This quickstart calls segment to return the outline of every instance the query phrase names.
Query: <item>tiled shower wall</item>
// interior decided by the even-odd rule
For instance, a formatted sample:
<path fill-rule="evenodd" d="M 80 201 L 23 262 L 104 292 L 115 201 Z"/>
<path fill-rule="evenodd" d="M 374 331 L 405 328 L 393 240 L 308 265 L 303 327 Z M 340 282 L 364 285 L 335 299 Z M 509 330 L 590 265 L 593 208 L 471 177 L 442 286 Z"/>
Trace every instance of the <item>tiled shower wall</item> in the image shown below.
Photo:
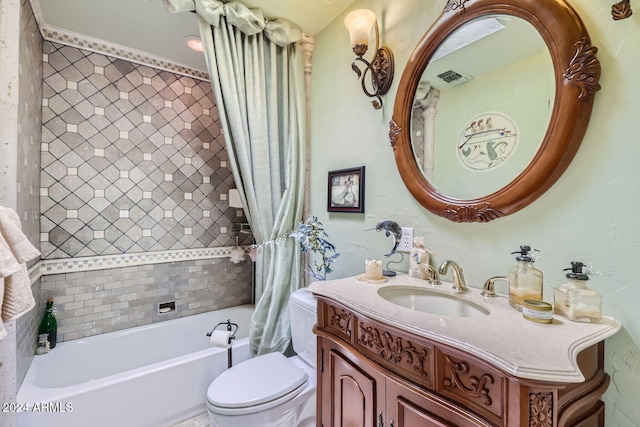
<path fill-rule="evenodd" d="M 45 41 L 43 46 L 42 161 L 40 192 L 41 214 L 40 243 L 44 262 L 68 258 L 72 265 L 77 258 L 139 254 L 143 259 L 146 252 L 188 250 L 235 245 L 233 222 L 240 212 L 228 207 L 227 194 L 234 185 L 210 83 L 66 45 Z M 249 261 L 234 265 L 225 257 L 190 261 L 149 263 L 137 266 L 44 275 L 41 280 L 42 298 L 52 296 L 58 311 L 59 342 L 251 302 L 252 265 Z M 176 312 L 158 315 L 158 303 L 176 301 Z M 240 243 L 249 243 L 247 235 L 242 235 Z"/>
<path fill-rule="evenodd" d="M 43 127 L 41 193 L 41 244 L 44 259 L 51 259 L 220 246 L 234 244 L 232 224 L 237 211 L 228 207 L 227 193 L 234 185 L 210 83 L 64 45 L 45 41 L 44 46 L 42 118 Z"/>
<path fill-rule="evenodd" d="M 65 341 L 204 312 L 251 302 L 251 269 L 247 263 L 233 264 L 226 258 L 219 258 L 167 263 L 50 275 L 42 277 L 42 292 L 54 297 L 55 305 L 65 308 L 57 314 L 58 326 L 58 341 Z M 158 313 L 159 303 L 175 301 L 176 311 L 162 314 Z"/>

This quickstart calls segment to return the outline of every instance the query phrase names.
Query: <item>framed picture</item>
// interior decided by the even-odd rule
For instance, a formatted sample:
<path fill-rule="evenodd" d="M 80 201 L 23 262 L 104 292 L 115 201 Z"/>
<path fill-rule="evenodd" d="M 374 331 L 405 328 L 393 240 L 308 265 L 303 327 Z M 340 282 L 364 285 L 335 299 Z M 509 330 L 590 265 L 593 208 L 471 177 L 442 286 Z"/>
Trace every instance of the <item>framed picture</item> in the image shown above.
<path fill-rule="evenodd" d="M 328 172 L 328 189 L 327 212 L 343 212 L 364 213 L 364 188 L 365 166 L 353 168 L 331 171 Z"/>

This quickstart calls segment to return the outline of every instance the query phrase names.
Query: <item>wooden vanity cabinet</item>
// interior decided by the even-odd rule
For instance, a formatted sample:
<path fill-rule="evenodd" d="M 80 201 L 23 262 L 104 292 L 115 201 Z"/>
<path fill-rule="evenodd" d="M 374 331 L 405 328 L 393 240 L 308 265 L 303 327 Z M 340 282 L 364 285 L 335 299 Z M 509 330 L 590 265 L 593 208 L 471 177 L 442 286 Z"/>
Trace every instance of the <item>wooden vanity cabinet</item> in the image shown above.
<path fill-rule="evenodd" d="M 578 362 L 586 381 L 578 384 L 571 384 L 522 379 L 506 373 L 486 361 L 458 349 L 438 343 L 366 317 L 330 299 L 318 297 L 318 322 L 315 329 L 318 342 L 318 360 L 317 427 L 443 427 L 447 426 L 564 427 L 595 427 L 604 425 L 604 404 L 599 400 L 608 385 L 609 377 L 603 370 L 603 342 L 586 349 L 579 354 Z"/>

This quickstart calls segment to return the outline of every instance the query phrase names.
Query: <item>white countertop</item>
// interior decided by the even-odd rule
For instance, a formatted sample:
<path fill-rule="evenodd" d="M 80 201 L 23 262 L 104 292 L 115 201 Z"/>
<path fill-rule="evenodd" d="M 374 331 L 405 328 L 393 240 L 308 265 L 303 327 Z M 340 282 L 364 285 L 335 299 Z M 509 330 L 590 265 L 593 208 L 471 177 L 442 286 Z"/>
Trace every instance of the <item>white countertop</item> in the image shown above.
<path fill-rule="evenodd" d="M 481 289 L 471 288 L 463 294 L 456 294 L 449 283 L 443 281 L 442 285 L 434 286 L 423 280 L 400 274 L 383 284 L 372 284 L 358 280 L 354 277 L 314 282 L 307 288 L 315 294 L 330 298 L 366 316 L 440 343 L 446 344 L 472 354 L 517 377 L 545 381 L 572 382 L 583 382 L 584 378 L 577 365 L 576 357 L 580 351 L 613 335 L 621 328 L 620 322 L 604 315 L 601 323 L 585 323 L 573 322 L 554 313 L 552 324 L 541 324 L 524 319 L 521 313 L 509 306 L 508 297 L 503 295 L 487 298 L 480 295 Z M 390 286 L 409 286 L 458 296 L 472 301 L 490 311 L 488 315 L 480 317 L 451 317 L 416 311 L 391 303 L 378 295 L 378 289 Z"/>

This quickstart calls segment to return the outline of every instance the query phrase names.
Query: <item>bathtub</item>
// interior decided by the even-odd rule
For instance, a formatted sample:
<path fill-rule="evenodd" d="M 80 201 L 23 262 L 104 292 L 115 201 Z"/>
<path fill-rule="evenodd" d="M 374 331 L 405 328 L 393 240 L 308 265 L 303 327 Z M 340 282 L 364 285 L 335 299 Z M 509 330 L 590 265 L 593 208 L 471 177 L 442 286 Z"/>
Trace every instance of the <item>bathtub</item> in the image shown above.
<path fill-rule="evenodd" d="M 48 354 L 35 357 L 17 394 L 18 427 L 62 426 L 67 427 L 114 427 L 155 427 L 170 426 L 206 411 L 206 390 L 213 379 L 228 367 L 228 354 L 226 349 L 209 346 L 209 338 L 205 335 L 218 323 L 229 319 L 240 326 L 232 347 L 234 365 L 250 358 L 248 331 L 253 305 L 245 305 L 124 330 L 61 343 Z"/>

